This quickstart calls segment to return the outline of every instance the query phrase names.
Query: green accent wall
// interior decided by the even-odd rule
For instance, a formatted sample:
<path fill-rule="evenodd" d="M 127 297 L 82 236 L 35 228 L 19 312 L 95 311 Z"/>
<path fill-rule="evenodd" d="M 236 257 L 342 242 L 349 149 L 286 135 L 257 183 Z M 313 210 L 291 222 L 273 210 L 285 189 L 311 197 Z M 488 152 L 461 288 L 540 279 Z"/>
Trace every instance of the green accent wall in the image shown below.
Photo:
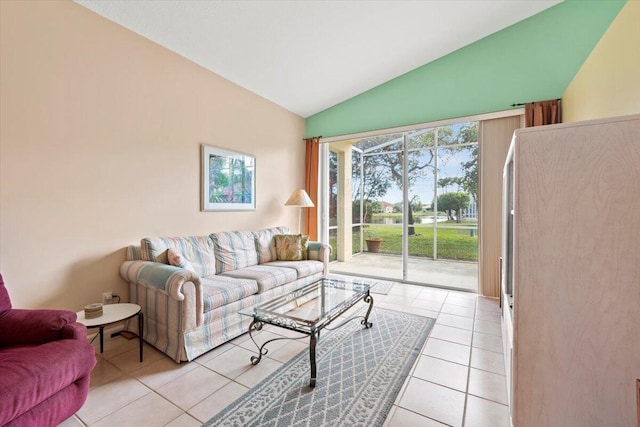
<path fill-rule="evenodd" d="M 306 135 L 328 137 L 428 122 L 510 109 L 514 103 L 560 98 L 590 53 L 626 2 L 617 0 L 597 1 L 572 0 L 564 2 L 374 88 L 306 119 Z"/>

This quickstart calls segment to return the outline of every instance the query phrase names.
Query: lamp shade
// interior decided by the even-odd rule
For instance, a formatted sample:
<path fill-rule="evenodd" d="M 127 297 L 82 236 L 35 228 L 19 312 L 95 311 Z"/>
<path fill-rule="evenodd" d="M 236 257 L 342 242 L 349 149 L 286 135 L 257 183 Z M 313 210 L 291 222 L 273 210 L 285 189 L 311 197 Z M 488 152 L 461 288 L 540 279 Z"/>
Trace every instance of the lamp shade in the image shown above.
<path fill-rule="evenodd" d="M 305 207 L 315 207 L 312 201 L 304 189 L 298 189 L 300 190 L 295 190 L 286 202 L 284 206 Z"/>

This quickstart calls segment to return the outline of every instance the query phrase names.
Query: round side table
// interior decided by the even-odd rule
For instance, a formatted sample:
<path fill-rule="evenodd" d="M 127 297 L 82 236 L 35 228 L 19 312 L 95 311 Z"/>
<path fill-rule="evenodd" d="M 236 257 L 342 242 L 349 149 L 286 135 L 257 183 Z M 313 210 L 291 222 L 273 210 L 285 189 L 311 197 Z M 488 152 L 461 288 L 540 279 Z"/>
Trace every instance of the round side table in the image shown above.
<path fill-rule="evenodd" d="M 77 312 L 77 322 L 84 324 L 88 328 L 99 328 L 100 344 L 100 353 L 103 353 L 103 338 L 104 328 L 109 325 L 116 323 L 138 316 L 138 328 L 139 346 L 140 362 L 143 362 L 143 341 L 142 334 L 144 321 L 140 305 L 129 303 L 117 303 L 103 306 L 103 315 L 95 318 L 86 319 L 84 311 Z"/>

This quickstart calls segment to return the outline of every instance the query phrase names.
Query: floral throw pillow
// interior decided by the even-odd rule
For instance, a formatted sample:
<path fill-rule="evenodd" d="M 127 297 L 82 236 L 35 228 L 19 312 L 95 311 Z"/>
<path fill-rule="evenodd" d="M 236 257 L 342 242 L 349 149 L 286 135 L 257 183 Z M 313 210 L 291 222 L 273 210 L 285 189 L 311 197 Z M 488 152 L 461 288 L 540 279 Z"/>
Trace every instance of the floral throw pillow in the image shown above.
<path fill-rule="evenodd" d="M 298 234 L 278 234 L 274 236 L 277 256 L 278 261 L 298 261 L 307 259 L 307 252 L 306 247 L 309 236 Z"/>

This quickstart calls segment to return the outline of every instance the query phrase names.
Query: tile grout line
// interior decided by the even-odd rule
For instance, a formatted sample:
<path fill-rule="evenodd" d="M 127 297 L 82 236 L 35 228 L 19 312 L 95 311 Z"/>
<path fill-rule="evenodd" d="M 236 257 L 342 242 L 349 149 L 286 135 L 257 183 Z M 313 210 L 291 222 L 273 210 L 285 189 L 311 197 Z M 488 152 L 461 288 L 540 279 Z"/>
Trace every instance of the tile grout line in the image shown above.
<path fill-rule="evenodd" d="M 469 388 L 471 369 L 475 369 L 479 371 L 486 372 L 492 374 L 501 376 L 506 378 L 506 374 L 504 375 L 484 369 L 478 368 L 473 368 L 471 365 L 471 358 L 473 354 L 474 347 L 473 346 L 474 335 L 476 332 L 475 330 L 472 333 L 471 349 L 470 356 L 470 361 L 468 369 L 467 388 L 466 396 L 465 401 L 465 410 L 463 418 L 463 427 L 466 420 L 466 413 L 468 397 L 469 395 L 485 401 L 492 402 L 499 405 L 504 406 L 508 406 L 501 402 L 485 397 L 476 395 L 469 392 Z M 479 348 L 475 348 L 479 350 L 488 351 L 497 354 L 502 354 L 504 353 L 495 352 L 477 347 Z M 476 305 L 476 315 L 479 309 L 480 311 L 479 305 Z M 476 319 L 474 315 L 474 326 L 475 328 Z M 497 336 L 492 334 L 484 334 L 486 335 Z M 478 333 L 484 333 L 482 332 L 477 332 Z"/>
<path fill-rule="evenodd" d="M 414 375 L 417 364 L 420 358 L 423 354 L 425 348 L 431 338 L 432 333 L 437 321 L 437 317 L 440 315 L 440 311 L 438 311 L 438 316 L 437 316 L 424 344 L 423 345 L 417 358 L 413 365 L 408 377 L 401 389 L 392 406 L 393 406 L 407 410 L 409 410 L 395 403 L 395 401 L 400 402 L 404 396 L 406 390 L 406 386 L 408 382 L 413 378 L 418 378 L 414 376 Z M 418 299 L 416 295 L 413 299 L 412 303 Z M 420 414 L 418 415 L 425 416 Z"/>
<path fill-rule="evenodd" d="M 477 312 L 477 297 L 476 297 L 473 320 L 472 325 L 469 358 L 467 370 L 467 377 L 465 395 L 463 410 L 463 414 L 461 427 L 464 427 L 466 423 L 467 410 L 467 406 L 469 395 L 469 387 L 471 371 L 471 367 L 473 350 L 473 342 L 474 338 L 473 333 L 475 328 L 475 324 L 476 320 L 475 315 Z"/>

